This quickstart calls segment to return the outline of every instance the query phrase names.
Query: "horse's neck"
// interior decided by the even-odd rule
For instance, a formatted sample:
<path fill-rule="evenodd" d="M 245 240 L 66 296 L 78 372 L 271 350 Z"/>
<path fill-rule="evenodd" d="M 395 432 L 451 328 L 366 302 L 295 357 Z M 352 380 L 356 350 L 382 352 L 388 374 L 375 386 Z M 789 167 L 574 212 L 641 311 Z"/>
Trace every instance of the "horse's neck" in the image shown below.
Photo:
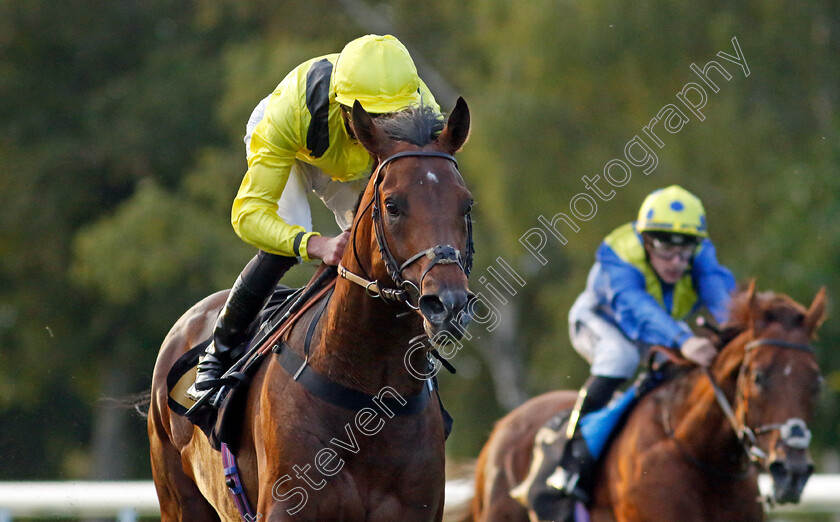
<path fill-rule="evenodd" d="M 690 448 L 693 455 L 706 461 L 718 464 L 725 468 L 730 461 L 733 466 L 739 466 L 742 454 L 738 452 L 739 442 L 729 420 L 716 399 L 714 390 L 704 372 L 696 370 L 683 377 L 683 382 L 671 383 L 674 388 L 670 396 L 671 404 L 664 407 L 670 408 L 673 421 L 673 436 L 687 448 Z M 730 404 L 733 404 L 737 384 L 735 378 L 722 368 L 717 367 L 711 372 Z"/>
<path fill-rule="evenodd" d="M 368 393 L 376 393 L 385 386 L 393 387 L 400 393 L 414 394 L 419 392 L 424 383 L 413 377 L 406 368 L 405 358 L 411 339 L 423 331 L 417 314 L 412 312 L 409 308 L 370 297 L 362 287 L 339 278 L 333 296 L 319 327 L 320 331 L 317 347 L 313 352 L 311 363 L 315 369 L 349 387 Z"/>

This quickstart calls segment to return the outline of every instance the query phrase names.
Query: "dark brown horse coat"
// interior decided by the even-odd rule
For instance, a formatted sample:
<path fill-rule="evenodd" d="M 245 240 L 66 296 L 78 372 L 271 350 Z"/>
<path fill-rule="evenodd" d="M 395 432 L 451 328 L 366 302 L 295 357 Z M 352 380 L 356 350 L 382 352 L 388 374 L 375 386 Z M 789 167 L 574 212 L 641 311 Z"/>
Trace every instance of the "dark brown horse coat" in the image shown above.
<path fill-rule="evenodd" d="M 703 370 L 696 369 L 656 389 L 639 402 L 599 464 L 590 512 L 592 520 L 657 521 L 762 520 L 764 516 L 757 483 L 758 466 L 752 466 L 727 416 L 716 401 L 713 389 Z M 767 455 L 758 463 L 773 474 L 775 497 L 796 502 L 812 468 L 806 447 L 792 447 L 781 435 L 781 426 L 791 419 L 809 422 L 822 377 L 809 344 L 825 312 L 825 291 L 821 289 L 808 310 L 786 296 L 769 293 L 755 294 L 752 287 L 734 299 L 730 323 L 722 335 L 727 341 L 710 370 L 734 410 L 739 423 L 752 429 L 757 435 L 757 447 Z M 527 476 L 535 433 L 553 414 L 573 406 L 576 394 L 567 390 L 544 394 L 523 404 L 498 422 L 480 456 L 476 469 L 472 521 L 529 521 L 529 513 L 509 496 L 509 491 Z"/>
<path fill-rule="evenodd" d="M 388 408 L 375 406 L 358 410 L 339 407 L 319 399 L 290 377 L 273 355 L 264 362 L 250 384 L 237 458 L 248 498 L 261 520 L 328 521 L 440 521 L 444 503 L 444 429 L 441 411 L 434 395 L 423 410 L 413 415 L 389 415 Z M 342 264 L 352 273 L 377 281 L 381 287 L 394 286 L 380 254 L 371 211 L 376 188 L 383 207 L 377 209 L 388 249 L 398 263 L 436 245 L 451 245 L 462 257 L 468 250 L 468 222 L 471 197 L 451 156 L 465 143 L 469 129 L 469 111 L 460 98 L 439 138 L 407 139 L 394 124 L 386 134 L 357 103 L 352 114 L 356 136 L 379 163 L 399 152 L 430 151 L 436 156 L 406 156 L 390 162 L 378 175 L 379 185 L 370 182 L 362 198 Z M 338 279 L 333 295 L 314 332 L 309 367 L 334 382 L 363 394 L 406 398 L 430 393 L 427 380 L 419 380 L 406 371 L 406 353 L 412 339 L 424 332 L 430 336 L 444 332 L 460 337 L 458 327 L 470 297 L 463 263 L 434 263 L 425 255 L 399 272 L 401 277 L 420 288 L 422 315 L 402 304 L 372 298 L 366 288 L 345 279 Z M 240 520 L 224 483 L 221 456 L 211 448 L 202 432 L 167 408 L 165 377 L 174 360 L 209 334 L 226 294 L 218 293 L 197 304 L 176 323 L 164 342 L 155 367 L 149 423 L 152 467 L 164 521 Z M 301 355 L 305 332 L 315 310 L 301 318 L 287 339 L 291 349 Z M 417 349 L 407 361 L 415 368 L 425 368 L 426 352 Z M 410 129 L 423 121 L 407 122 Z"/>

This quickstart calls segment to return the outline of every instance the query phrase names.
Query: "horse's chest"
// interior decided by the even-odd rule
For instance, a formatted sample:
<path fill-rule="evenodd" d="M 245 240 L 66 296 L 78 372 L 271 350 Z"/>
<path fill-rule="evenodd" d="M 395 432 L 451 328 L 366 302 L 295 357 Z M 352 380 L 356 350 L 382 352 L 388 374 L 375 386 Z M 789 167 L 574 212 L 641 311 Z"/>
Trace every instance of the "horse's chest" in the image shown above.
<path fill-rule="evenodd" d="M 289 489 L 274 498 L 275 504 L 271 510 L 295 515 L 293 520 L 316 521 L 335 520 L 367 522 L 420 521 L 439 520 L 438 516 L 443 506 L 443 483 L 437 484 L 433 477 L 427 477 L 381 473 L 371 473 L 368 469 L 362 472 L 348 468 L 327 480 L 318 481 L 314 473 L 310 474 L 309 481 L 295 485 L 295 489 Z"/>
<path fill-rule="evenodd" d="M 288 423 L 280 436 L 286 441 L 279 445 L 281 453 L 273 466 L 281 486 L 272 488 L 274 499 L 288 512 L 290 507 L 298 509 L 295 520 L 334 520 L 336 513 L 341 513 L 340 520 L 391 521 L 434 520 L 443 501 L 444 477 L 443 435 L 425 424 L 420 418 L 402 419 L 395 417 L 380 425 L 372 422 L 329 422 L 302 424 Z"/>

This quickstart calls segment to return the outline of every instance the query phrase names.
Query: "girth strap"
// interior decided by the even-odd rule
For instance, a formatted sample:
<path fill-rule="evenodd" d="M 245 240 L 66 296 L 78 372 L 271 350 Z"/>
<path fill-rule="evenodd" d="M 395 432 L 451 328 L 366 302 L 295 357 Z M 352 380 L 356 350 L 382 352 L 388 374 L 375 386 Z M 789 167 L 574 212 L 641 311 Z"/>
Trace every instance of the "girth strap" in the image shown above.
<path fill-rule="evenodd" d="M 241 479 L 235 456 L 230 450 L 226 443 L 221 443 L 221 450 L 225 479 L 225 483 L 229 490 L 233 498 L 234 503 L 243 519 L 247 522 L 256 521 L 254 512 L 248 500 L 241 482 Z"/>
<path fill-rule="evenodd" d="M 396 415 L 404 416 L 417 414 L 423 411 L 428 403 L 431 396 L 431 390 L 429 386 L 424 387 L 420 394 L 408 397 L 402 397 L 392 387 L 384 387 L 378 396 L 367 394 L 344 386 L 331 380 L 312 369 L 296 352 L 283 342 L 274 346 L 273 350 L 278 354 L 280 365 L 313 395 L 330 404 L 344 409 L 357 411 L 363 408 L 370 407 L 389 411 Z"/>

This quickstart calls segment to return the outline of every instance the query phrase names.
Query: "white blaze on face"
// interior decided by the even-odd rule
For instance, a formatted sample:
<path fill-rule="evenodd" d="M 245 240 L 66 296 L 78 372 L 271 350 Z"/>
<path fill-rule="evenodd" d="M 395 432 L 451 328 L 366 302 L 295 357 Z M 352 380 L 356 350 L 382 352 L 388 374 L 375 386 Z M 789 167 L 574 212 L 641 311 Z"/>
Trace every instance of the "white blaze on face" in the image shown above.
<path fill-rule="evenodd" d="M 439 183 L 439 181 L 436 175 L 430 171 L 428 172 L 427 172 L 426 176 L 428 180 L 435 183 Z"/>

